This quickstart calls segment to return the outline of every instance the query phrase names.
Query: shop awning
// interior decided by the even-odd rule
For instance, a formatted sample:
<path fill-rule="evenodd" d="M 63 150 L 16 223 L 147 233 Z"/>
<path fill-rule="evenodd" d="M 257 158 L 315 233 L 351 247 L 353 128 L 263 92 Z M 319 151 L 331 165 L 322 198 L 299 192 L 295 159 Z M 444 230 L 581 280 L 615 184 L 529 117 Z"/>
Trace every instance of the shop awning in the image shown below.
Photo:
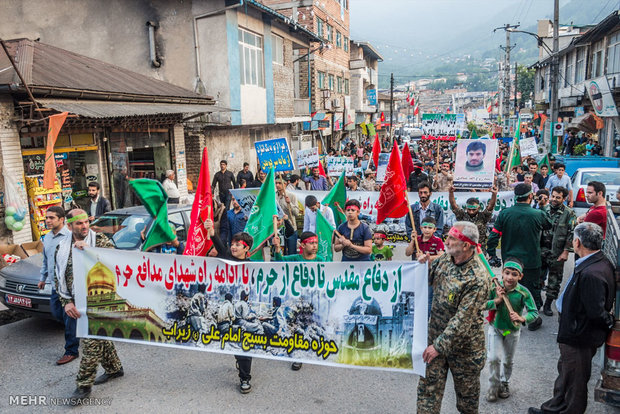
<path fill-rule="evenodd" d="M 82 100 L 42 99 L 37 99 L 38 104 L 46 108 L 50 108 L 62 112 L 67 112 L 89 118 L 108 118 L 138 116 L 165 114 L 190 114 L 220 112 L 231 112 L 237 110 L 220 107 L 215 105 L 185 104 L 163 103 L 129 102 Z"/>
<path fill-rule="evenodd" d="M 598 130 L 603 128 L 605 124 L 603 120 L 594 113 L 588 113 L 581 116 L 573 118 L 572 122 L 568 125 L 567 129 L 581 130 L 587 133 L 597 133 Z"/>

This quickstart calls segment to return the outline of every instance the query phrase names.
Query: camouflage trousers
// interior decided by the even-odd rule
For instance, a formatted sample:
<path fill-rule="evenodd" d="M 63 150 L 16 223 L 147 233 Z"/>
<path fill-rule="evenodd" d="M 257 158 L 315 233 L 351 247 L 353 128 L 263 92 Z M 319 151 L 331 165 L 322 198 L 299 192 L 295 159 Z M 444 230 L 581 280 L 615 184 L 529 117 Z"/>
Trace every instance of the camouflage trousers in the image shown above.
<path fill-rule="evenodd" d="M 78 387 L 92 387 L 97 373 L 97 368 L 100 363 L 107 373 L 110 374 L 117 372 L 123 368 L 120 360 L 117 355 L 115 348 L 112 342 L 107 340 L 89 339 L 83 339 L 83 345 L 82 356 L 76 381 Z"/>
<path fill-rule="evenodd" d="M 541 274 L 541 283 L 546 282 L 546 297 L 552 299 L 557 299 L 558 297 L 563 277 L 564 261 L 557 261 L 557 256 L 551 254 L 551 252 L 547 250 L 543 250 L 541 254 L 542 261 Z"/>
<path fill-rule="evenodd" d="M 480 389 L 480 373 L 484 366 L 486 357 L 486 351 L 483 343 L 479 349 L 461 351 L 447 356 L 439 355 L 430 363 L 426 367 L 426 377 L 420 379 L 417 391 L 417 414 L 440 414 L 448 370 L 452 373 L 456 395 L 456 405 L 459 412 L 465 414 L 471 414 L 478 413 Z"/>

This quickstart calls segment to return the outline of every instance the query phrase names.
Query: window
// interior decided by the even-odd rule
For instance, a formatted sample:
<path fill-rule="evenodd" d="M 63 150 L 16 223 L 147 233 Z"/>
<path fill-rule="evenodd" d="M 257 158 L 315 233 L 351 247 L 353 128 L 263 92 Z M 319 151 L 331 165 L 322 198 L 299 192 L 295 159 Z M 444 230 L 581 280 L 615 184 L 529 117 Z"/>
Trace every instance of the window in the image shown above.
<path fill-rule="evenodd" d="M 616 32 L 616 33 L 610 36 L 608 40 L 607 58 L 606 69 L 606 73 L 609 74 L 616 73 L 620 72 L 620 32 Z"/>
<path fill-rule="evenodd" d="M 599 41 L 594 45 L 592 55 L 591 78 L 595 78 L 601 76 L 603 68 L 602 66 L 603 50 L 603 42 Z"/>
<path fill-rule="evenodd" d="M 336 47 L 341 48 L 342 48 L 342 36 L 340 32 L 338 31 L 336 31 Z"/>
<path fill-rule="evenodd" d="M 271 35 L 272 43 L 272 62 L 282 65 L 284 64 L 284 49 L 283 38 L 277 35 L 273 34 Z"/>
<path fill-rule="evenodd" d="M 347 52 L 349 51 L 349 41 L 348 37 L 344 36 L 344 51 Z"/>
<path fill-rule="evenodd" d="M 337 91 L 338 93 L 342 93 L 343 80 L 342 77 L 337 77 Z"/>
<path fill-rule="evenodd" d="M 325 73 L 319 71 L 318 74 L 318 87 L 320 90 L 325 89 Z"/>
<path fill-rule="evenodd" d="M 323 21 L 319 18 L 317 16 L 317 35 L 321 37 L 325 36 L 324 35 L 323 26 Z"/>
<path fill-rule="evenodd" d="M 242 29 L 239 29 L 239 45 L 241 85 L 252 85 L 264 87 L 263 44 L 262 37 Z"/>
<path fill-rule="evenodd" d="M 327 24 L 326 26 L 327 32 L 327 40 L 331 43 L 333 43 L 333 28 L 331 25 Z"/>
<path fill-rule="evenodd" d="M 571 86 L 571 85 L 574 81 L 574 71 L 573 73 L 574 67 L 574 53 L 570 53 L 572 54 L 566 55 L 566 62 L 564 78 L 564 86 L 566 87 Z"/>
<path fill-rule="evenodd" d="M 575 83 L 583 82 L 585 79 L 585 56 L 586 48 L 579 48 L 577 51 L 575 71 Z"/>
<path fill-rule="evenodd" d="M 328 76 L 328 88 L 330 91 L 334 91 L 334 75 L 330 74 Z"/>
<path fill-rule="evenodd" d="M 344 79 L 344 93 L 345 95 L 349 95 L 349 79 Z"/>

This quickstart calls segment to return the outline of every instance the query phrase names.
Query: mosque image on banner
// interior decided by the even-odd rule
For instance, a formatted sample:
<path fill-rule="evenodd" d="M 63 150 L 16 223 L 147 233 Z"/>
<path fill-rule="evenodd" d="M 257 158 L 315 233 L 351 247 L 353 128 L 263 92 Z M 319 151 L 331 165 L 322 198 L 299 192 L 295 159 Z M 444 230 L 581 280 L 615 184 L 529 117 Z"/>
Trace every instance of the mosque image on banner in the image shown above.
<path fill-rule="evenodd" d="M 423 372 L 421 354 L 426 343 L 426 303 L 418 303 L 418 317 L 416 321 L 415 292 L 426 298 L 426 267 L 416 262 L 399 262 L 344 264 L 335 262 L 319 263 L 290 262 L 244 263 L 227 262 L 219 259 L 132 252 L 95 248 L 82 251 L 74 250 L 76 305 L 79 309 L 87 308 L 87 318 L 78 319 L 78 336 L 134 342 L 277 359 L 333 365 L 366 367 Z"/>

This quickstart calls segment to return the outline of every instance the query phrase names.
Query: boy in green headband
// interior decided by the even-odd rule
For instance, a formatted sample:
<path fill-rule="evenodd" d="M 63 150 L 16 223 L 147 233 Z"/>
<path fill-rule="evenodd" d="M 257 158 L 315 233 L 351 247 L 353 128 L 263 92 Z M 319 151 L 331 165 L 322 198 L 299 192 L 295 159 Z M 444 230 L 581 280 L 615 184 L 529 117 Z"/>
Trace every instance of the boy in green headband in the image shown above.
<path fill-rule="evenodd" d="M 510 394 L 508 386 L 512 371 L 513 359 L 520 336 L 520 325 L 528 324 L 538 318 L 538 311 L 531 293 L 519 283 L 523 275 L 523 264 L 518 258 L 507 258 L 502 271 L 502 282 L 491 291 L 490 298 L 485 308 L 490 310 L 489 315 L 490 324 L 488 331 L 488 360 L 490 371 L 490 386 L 487 396 L 487 401 L 492 402 L 497 401 L 497 397 L 508 398 Z M 509 299 L 513 312 L 509 310 L 503 300 L 504 294 Z M 527 311 L 525 317 L 521 316 L 525 307 Z M 503 365 L 503 372 L 500 371 Z"/>

